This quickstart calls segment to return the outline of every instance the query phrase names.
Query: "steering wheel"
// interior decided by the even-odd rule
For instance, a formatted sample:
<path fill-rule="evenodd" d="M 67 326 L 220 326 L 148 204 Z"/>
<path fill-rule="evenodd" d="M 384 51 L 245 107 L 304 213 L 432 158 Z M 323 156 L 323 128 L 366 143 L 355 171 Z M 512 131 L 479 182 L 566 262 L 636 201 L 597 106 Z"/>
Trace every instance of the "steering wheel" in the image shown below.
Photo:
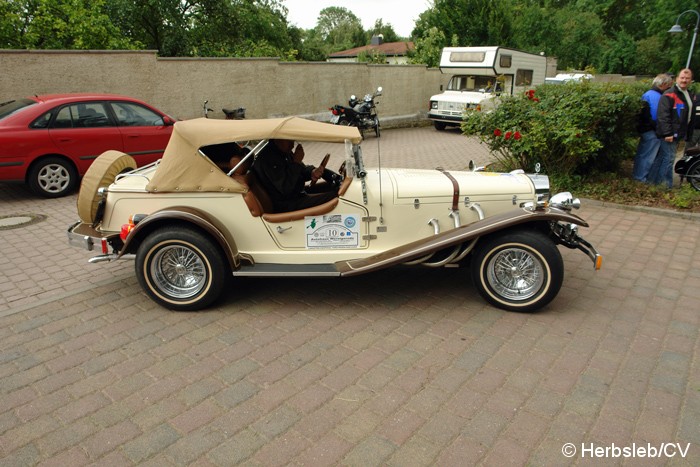
<path fill-rule="evenodd" d="M 327 164 L 330 158 L 330 153 L 329 153 L 325 155 L 317 169 L 320 168 L 322 173 L 324 171 Z M 314 180 L 311 180 L 309 186 L 314 186 L 318 180 L 318 179 Z"/>

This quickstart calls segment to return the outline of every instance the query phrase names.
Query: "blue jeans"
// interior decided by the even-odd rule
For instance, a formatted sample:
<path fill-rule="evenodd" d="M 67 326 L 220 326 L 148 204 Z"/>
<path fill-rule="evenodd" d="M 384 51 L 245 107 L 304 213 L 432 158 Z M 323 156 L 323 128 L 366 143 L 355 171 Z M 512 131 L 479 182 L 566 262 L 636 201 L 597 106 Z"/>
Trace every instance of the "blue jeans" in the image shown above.
<path fill-rule="evenodd" d="M 647 182 L 651 167 L 657 156 L 661 142 L 654 130 L 641 133 L 640 139 L 634 161 L 633 178 L 638 181 Z"/>
<path fill-rule="evenodd" d="M 660 145 L 658 155 L 651 167 L 648 178 L 649 182 L 655 184 L 665 184 L 669 189 L 673 187 L 673 168 L 678 142 L 674 140 L 673 142 L 667 142 L 664 140 L 660 140 Z"/>

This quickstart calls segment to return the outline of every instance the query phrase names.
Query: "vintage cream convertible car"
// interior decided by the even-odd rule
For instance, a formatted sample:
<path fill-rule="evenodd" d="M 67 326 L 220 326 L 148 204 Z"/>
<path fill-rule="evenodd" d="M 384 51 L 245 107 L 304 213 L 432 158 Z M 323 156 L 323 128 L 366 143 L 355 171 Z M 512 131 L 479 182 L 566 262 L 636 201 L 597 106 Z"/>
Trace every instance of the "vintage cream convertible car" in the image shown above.
<path fill-rule="evenodd" d="M 596 249 L 578 235 L 578 227 L 588 223 L 569 212 L 580 204 L 568 192 L 550 197 L 548 176 L 537 174 L 465 171 L 389 169 L 364 167 L 359 130 L 293 117 L 263 120 L 223 120 L 201 119 L 177 122 L 162 160 L 137 170 L 129 156 L 112 150 L 100 155 L 84 178 L 78 198 L 79 221 L 68 228 L 69 244 L 101 252 L 89 262 L 135 259 L 135 270 L 141 286 L 154 301 L 172 310 L 199 310 L 212 304 L 236 276 L 350 276 L 402 265 L 435 267 L 467 265 L 477 289 L 490 304 L 511 311 L 534 311 L 549 303 L 557 294 L 563 282 L 563 262 L 557 245 L 580 249 L 591 258 L 597 270 L 602 260 Z M 251 170 L 246 170 L 270 139 L 333 142 L 346 154 L 338 198 L 316 207 L 294 212 L 273 212 L 268 196 Z M 235 166 L 220 168 L 232 155 Z"/>

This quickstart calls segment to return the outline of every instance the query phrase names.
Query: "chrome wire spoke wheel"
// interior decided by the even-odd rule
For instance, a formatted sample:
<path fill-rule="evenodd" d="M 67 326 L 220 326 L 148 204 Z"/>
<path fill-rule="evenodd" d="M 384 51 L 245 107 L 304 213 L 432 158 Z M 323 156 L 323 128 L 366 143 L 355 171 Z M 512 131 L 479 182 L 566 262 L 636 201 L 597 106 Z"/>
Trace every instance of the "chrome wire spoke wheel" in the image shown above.
<path fill-rule="evenodd" d="M 471 272 L 474 285 L 483 298 L 493 305 L 508 311 L 531 312 L 539 309 L 551 302 L 558 293 L 562 285 L 564 267 L 562 258 L 554 241 L 544 231 L 533 229 L 514 229 L 489 236 L 478 244 L 471 261 Z"/>
<path fill-rule="evenodd" d="M 165 224 L 160 227 L 146 232 L 140 239 L 140 244 L 136 253 L 136 271 L 139 282 L 144 291 L 156 302 L 169 309 L 180 311 L 194 311 L 203 309 L 210 305 L 220 297 L 231 274 L 231 269 L 225 253 L 217 243 L 203 231 L 198 230 L 195 226 L 169 224 Z"/>
<path fill-rule="evenodd" d="M 487 267 L 487 279 L 490 286 L 500 295 L 506 299 L 515 301 L 526 300 L 536 294 L 541 288 L 545 280 L 544 268 L 540 260 L 524 250 L 515 248 L 508 248 L 493 257 Z"/>
<path fill-rule="evenodd" d="M 159 288 L 170 296 L 177 299 L 187 299 L 200 292 L 207 282 L 207 272 L 202 258 L 193 250 L 184 246 L 167 246 L 158 251 L 151 262 L 151 275 Z"/>

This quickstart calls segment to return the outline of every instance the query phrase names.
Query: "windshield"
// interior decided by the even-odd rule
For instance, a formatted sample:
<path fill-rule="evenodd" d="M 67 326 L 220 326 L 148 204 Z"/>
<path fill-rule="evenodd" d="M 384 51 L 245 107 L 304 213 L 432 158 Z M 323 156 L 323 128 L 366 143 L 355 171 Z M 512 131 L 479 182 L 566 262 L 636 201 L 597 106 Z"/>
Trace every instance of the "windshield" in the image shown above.
<path fill-rule="evenodd" d="M 29 107 L 38 103 L 30 99 L 24 99 L 12 100 L 0 103 L 0 120 L 1 120 L 21 110 Z"/>
<path fill-rule="evenodd" d="M 491 76 L 458 75 L 457 75 L 451 78 L 447 89 L 453 91 L 466 91 L 489 92 L 499 91 L 501 84 L 497 82 L 495 77 Z M 499 88 L 493 89 L 495 84 Z"/>

